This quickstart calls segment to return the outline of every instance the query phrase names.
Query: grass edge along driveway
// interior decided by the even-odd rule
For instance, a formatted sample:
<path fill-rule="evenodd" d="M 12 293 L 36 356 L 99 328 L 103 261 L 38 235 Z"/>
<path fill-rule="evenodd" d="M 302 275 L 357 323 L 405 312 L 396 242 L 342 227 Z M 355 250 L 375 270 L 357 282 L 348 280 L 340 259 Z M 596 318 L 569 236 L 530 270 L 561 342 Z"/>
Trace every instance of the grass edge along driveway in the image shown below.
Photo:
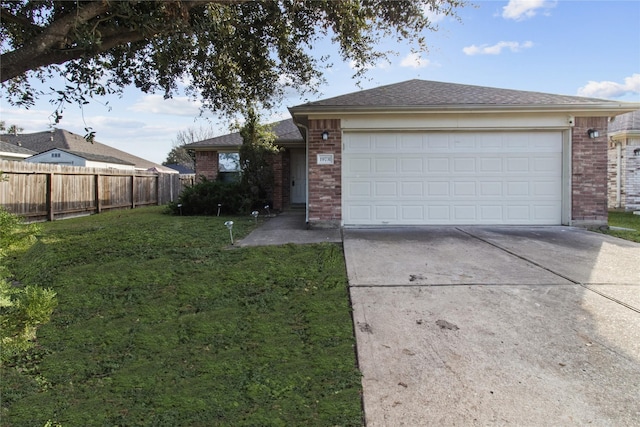
<path fill-rule="evenodd" d="M 0 421 L 3 426 L 44 426 L 48 421 L 55 425 L 202 426 L 226 425 L 243 426 L 353 426 L 362 424 L 360 375 L 357 371 L 345 266 L 341 246 L 332 244 L 231 249 L 225 221 L 234 220 L 234 237 L 241 238 L 254 227 L 253 218 L 207 217 L 176 217 L 162 214 L 162 208 L 154 207 L 108 213 L 45 224 L 42 235 L 26 253 L 16 254 L 11 267 L 19 282 L 55 289 L 59 303 L 50 323 L 39 329 L 36 348 L 2 368 Z"/>

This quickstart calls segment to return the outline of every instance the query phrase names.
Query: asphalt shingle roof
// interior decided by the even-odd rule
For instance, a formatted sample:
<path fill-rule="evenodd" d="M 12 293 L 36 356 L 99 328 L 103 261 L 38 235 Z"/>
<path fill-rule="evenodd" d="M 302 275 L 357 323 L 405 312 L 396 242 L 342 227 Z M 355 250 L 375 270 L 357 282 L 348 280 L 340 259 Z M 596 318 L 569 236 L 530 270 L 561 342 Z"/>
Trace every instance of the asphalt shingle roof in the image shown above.
<path fill-rule="evenodd" d="M 611 103 L 615 105 L 620 103 L 594 98 L 590 98 L 506 89 L 413 79 L 406 81 L 308 103 L 293 107 L 292 110 L 301 109 L 308 107 L 368 107 L 419 107 L 472 106 L 530 106 L 563 105 L 567 106 L 596 105 Z"/>
<path fill-rule="evenodd" d="M 303 143 L 304 141 L 299 129 L 295 124 L 292 118 L 273 123 L 271 123 L 272 129 L 276 136 L 276 142 Z M 243 142 L 239 132 L 228 134 L 188 144 L 185 146 L 191 148 L 228 147 L 230 148 L 240 146 Z"/>
<path fill-rule="evenodd" d="M 37 154 L 35 151 L 25 148 L 19 145 L 10 143 L 11 142 L 0 141 L 0 152 L 19 154 L 28 155 L 32 155 Z"/>
<path fill-rule="evenodd" d="M 145 170 L 155 168 L 162 172 L 171 173 L 175 173 L 175 170 L 160 165 L 98 142 L 89 142 L 81 136 L 63 129 L 54 129 L 53 131 L 49 131 L 18 135 L 8 134 L 2 135 L 1 139 L 6 142 L 16 145 L 21 144 L 22 147 L 41 153 L 56 148 L 77 153 L 81 153 L 109 157 L 115 159 L 119 159 L 119 163 L 129 164 L 133 164 L 136 168 Z"/>
<path fill-rule="evenodd" d="M 616 117 L 613 121 L 609 123 L 608 130 L 611 133 L 615 132 L 630 131 L 640 131 L 640 110 L 632 112 L 623 114 Z"/>

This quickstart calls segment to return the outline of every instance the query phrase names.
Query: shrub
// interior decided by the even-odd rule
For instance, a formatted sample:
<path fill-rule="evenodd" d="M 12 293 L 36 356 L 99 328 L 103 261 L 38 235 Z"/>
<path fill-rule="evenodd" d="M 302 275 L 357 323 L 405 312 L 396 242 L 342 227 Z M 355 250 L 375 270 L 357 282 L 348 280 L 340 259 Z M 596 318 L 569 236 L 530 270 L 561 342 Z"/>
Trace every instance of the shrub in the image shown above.
<path fill-rule="evenodd" d="M 21 218 L 0 207 L 0 364 L 4 363 L 11 357 L 30 348 L 36 336 L 37 327 L 49 321 L 51 315 L 56 305 L 55 292 L 49 289 L 43 289 L 36 286 L 27 286 L 23 288 L 13 286 L 8 280 L 9 272 L 5 264 L 6 252 L 9 248 L 27 244 L 33 241 L 40 228 L 37 224 L 25 224 Z"/>
<path fill-rule="evenodd" d="M 168 206 L 169 212 L 178 215 L 216 215 L 218 212 L 218 205 L 221 204 L 221 212 L 225 214 L 236 214 L 247 213 L 251 207 L 241 188 L 240 182 L 224 182 L 220 180 L 209 180 L 202 176 L 200 181 L 192 186 L 185 188 L 179 197 L 177 202 L 171 202 Z"/>

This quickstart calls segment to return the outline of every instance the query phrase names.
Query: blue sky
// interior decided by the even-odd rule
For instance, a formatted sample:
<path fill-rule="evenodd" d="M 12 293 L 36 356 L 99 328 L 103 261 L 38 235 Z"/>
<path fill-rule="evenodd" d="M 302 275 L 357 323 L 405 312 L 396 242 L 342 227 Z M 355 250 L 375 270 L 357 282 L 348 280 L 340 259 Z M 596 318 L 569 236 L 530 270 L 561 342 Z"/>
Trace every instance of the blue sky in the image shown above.
<path fill-rule="evenodd" d="M 426 35 L 430 48 L 428 52 L 412 55 L 411 47 L 389 40 L 380 49 L 397 51 L 396 55 L 370 69 L 360 87 L 349 77 L 354 73 L 350 65 L 339 60 L 337 49 L 327 41 L 314 46 L 313 53 L 318 55 L 333 54 L 333 67 L 325 71 L 326 83 L 320 87 L 320 93 L 302 98 L 297 93 L 289 93 L 278 110 L 266 113 L 265 120 L 274 121 L 289 117 L 287 108 L 301 103 L 416 78 L 428 80 L 601 98 L 640 103 L 640 1 L 513 0 L 495 1 L 476 0 L 474 4 L 459 10 L 460 21 L 435 16 L 440 31 Z M 229 123 L 210 113 L 200 117 L 198 105 L 183 97 L 163 101 L 162 95 L 148 95 L 129 87 L 122 98 L 108 97 L 99 100 L 110 104 L 111 110 L 96 101 L 82 110 L 74 106 L 68 106 L 58 127 L 83 135 L 85 124 L 95 129 L 97 141 L 159 163 L 165 159 L 179 131 L 212 127 L 216 135 L 228 133 Z M 29 110 L 12 108 L 3 98 L 0 102 L 1 119 L 9 125 L 16 124 L 31 133 L 49 129 L 52 105 L 44 98 Z"/>

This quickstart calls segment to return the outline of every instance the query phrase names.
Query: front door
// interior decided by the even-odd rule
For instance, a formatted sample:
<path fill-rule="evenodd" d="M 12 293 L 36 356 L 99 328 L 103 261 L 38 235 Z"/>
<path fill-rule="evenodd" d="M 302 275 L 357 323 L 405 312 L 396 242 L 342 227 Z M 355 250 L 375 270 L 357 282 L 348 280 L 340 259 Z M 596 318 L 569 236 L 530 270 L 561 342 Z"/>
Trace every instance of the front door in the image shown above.
<path fill-rule="evenodd" d="M 291 152 L 290 166 L 291 170 L 290 184 L 291 204 L 302 204 L 306 203 L 306 168 L 305 149 L 292 149 Z"/>

